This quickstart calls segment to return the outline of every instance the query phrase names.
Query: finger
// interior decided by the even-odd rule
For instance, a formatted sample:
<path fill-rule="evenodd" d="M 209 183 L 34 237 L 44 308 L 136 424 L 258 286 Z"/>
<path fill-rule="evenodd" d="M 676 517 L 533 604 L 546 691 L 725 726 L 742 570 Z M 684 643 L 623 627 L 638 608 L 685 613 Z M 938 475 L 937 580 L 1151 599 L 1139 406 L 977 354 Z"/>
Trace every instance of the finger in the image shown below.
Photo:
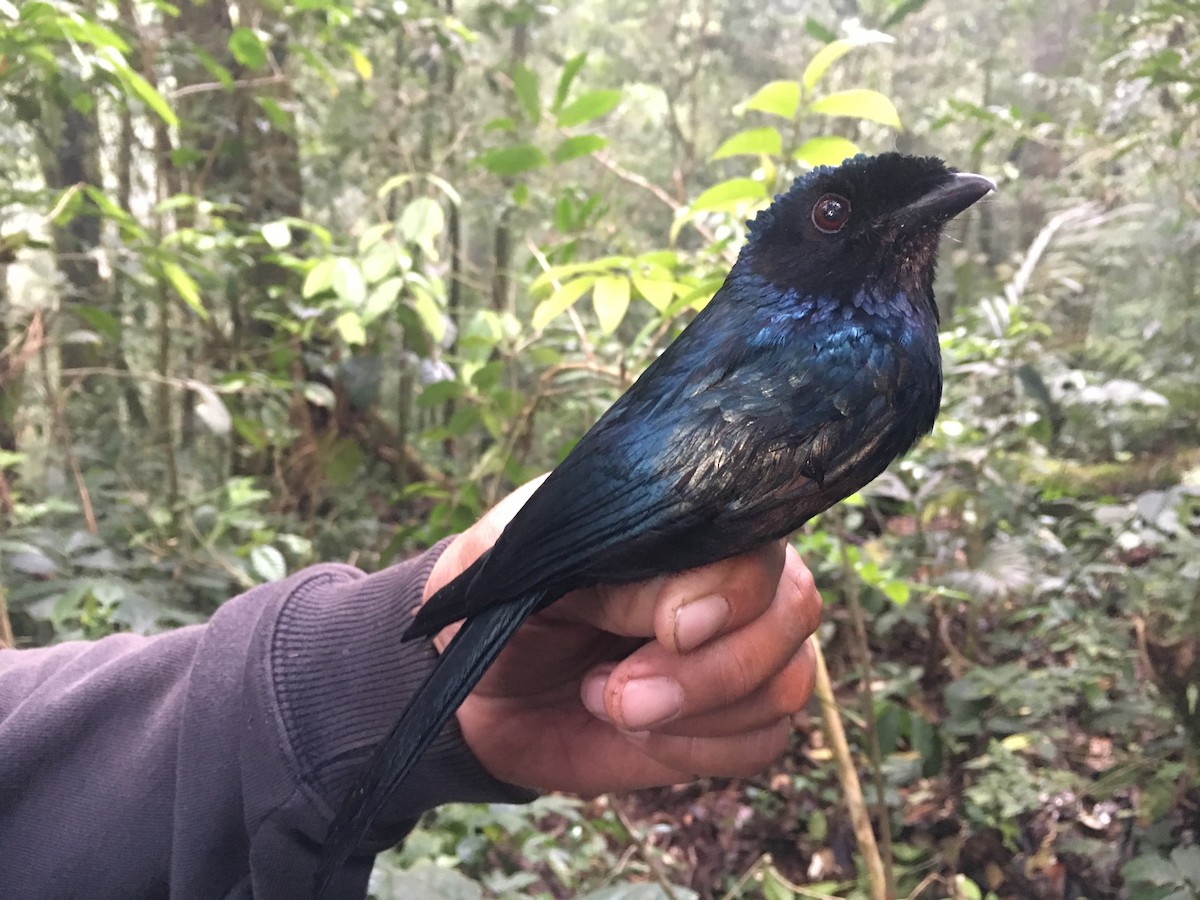
<path fill-rule="evenodd" d="M 807 706 L 815 686 L 816 658 L 813 638 L 809 638 L 782 670 L 742 702 L 694 716 L 683 716 L 648 729 L 657 734 L 697 737 L 725 737 L 753 731 L 766 727 L 779 720 L 796 714 Z"/>
<path fill-rule="evenodd" d="M 667 580 L 660 591 L 654 619 L 655 633 L 661 644 L 676 653 L 687 653 L 718 635 L 734 630 L 762 615 L 773 601 L 785 562 L 786 541 L 775 541 L 740 556 L 681 573 Z"/>
<path fill-rule="evenodd" d="M 583 698 L 586 708 L 626 731 L 637 731 L 662 725 L 666 722 L 724 709 L 744 702 L 784 668 L 816 628 L 820 614 L 820 599 L 808 571 L 791 551 L 773 601 L 765 613 L 747 625 L 681 657 L 657 642 L 646 644 L 610 670 L 597 670 L 584 679 Z"/>
<path fill-rule="evenodd" d="M 653 732 L 626 736 L 632 743 L 661 766 L 679 773 L 681 780 L 692 780 L 698 776 L 749 777 L 758 774 L 778 759 L 788 748 L 792 729 L 790 719 L 782 719 L 754 731 L 726 737 L 693 737 L 658 734 Z"/>
<path fill-rule="evenodd" d="M 600 586 L 568 596 L 553 608 L 552 615 L 584 621 L 601 630 L 626 636 L 657 637 L 661 644 L 676 653 L 687 652 L 716 635 L 739 627 L 762 613 L 770 604 L 784 564 L 784 542 L 773 542 L 741 555 L 698 568 L 633 584 Z"/>

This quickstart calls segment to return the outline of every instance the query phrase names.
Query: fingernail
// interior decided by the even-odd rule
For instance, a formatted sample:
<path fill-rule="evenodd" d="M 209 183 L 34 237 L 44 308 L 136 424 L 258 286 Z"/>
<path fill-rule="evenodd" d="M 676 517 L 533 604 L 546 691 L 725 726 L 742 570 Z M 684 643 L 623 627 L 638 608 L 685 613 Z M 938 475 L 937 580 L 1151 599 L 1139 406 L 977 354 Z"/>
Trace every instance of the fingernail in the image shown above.
<path fill-rule="evenodd" d="M 631 680 L 622 690 L 620 707 L 623 729 L 631 731 L 641 730 L 677 717 L 683 709 L 684 696 L 680 685 L 672 679 L 660 677 Z"/>
<path fill-rule="evenodd" d="M 675 642 L 679 651 L 686 653 L 706 642 L 721 632 L 730 619 L 731 611 L 727 599 L 718 595 L 711 595 L 680 607 L 675 614 Z"/>
<path fill-rule="evenodd" d="M 585 679 L 582 687 L 581 698 L 586 709 L 595 716 L 606 722 L 612 722 L 604 703 L 604 695 L 608 674 L 593 674 Z"/>

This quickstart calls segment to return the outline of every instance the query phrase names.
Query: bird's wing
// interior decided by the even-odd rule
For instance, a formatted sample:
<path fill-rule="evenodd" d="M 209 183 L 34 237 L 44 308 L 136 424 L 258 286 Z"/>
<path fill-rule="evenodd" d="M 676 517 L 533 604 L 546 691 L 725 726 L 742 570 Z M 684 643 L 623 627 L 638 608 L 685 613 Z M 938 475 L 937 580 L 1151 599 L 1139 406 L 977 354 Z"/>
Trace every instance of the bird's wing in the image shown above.
<path fill-rule="evenodd" d="M 426 633 L 533 590 L 544 591 L 549 601 L 576 587 L 601 582 L 630 581 L 715 561 L 784 535 L 876 476 L 889 461 L 908 447 L 884 448 L 901 406 L 894 395 L 903 363 L 893 347 L 860 329 L 845 328 L 815 346 L 799 347 L 783 342 L 742 351 L 737 359 L 713 349 L 711 358 L 728 360 L 719 370 L 688 357 L 696 350 L 679 341 L 676 359 L 663 358 L 601 418 L 512 520 L 485 560 L 434 597 L 422 608 L 411 634 Z"/>

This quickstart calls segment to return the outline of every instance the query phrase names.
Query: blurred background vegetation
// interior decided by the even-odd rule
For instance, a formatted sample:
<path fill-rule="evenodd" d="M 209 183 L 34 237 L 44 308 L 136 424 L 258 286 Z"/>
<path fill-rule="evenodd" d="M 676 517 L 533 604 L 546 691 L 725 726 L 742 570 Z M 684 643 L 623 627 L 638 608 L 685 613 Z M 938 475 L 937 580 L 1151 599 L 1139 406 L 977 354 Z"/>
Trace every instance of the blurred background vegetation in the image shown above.
<path fill-rule="evenodd" d="M 997 179 L 1001 191 L 950 227 L 938 280 L 948 387 L 936 433 L 862 495 L 811 524 L 797 540 L 827 600 L 822 640 L 895 897 L 1200 898 L 1200 7 L 1192 0 L 835 0 L 528 3 L 406 0 L 0 0 L 0 596 L 18 646 L 197 623 L 239 590 L 320 559 L 378 568 L 464 526 L 512 486 L 551 466 L 716 289 L 742 238 L 744 218 L 799 173 L 861 150 L 930 153 Z M 376 897 L 880 897 L 866 875 L 816 707 L 786 760 L 761 777 L 586 802 L 550 796 L 527 808 L 461 806 L 440 811 L 375 873 Z"/>

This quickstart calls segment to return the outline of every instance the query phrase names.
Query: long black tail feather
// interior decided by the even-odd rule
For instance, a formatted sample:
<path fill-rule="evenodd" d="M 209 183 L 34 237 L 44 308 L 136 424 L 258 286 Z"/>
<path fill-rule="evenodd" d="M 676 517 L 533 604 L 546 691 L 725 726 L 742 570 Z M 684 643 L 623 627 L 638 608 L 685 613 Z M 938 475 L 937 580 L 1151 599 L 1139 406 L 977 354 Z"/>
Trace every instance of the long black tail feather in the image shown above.
<path fill-rule="evenodd" d="M 487 610 L 465 622 L 411 700 L 393 728 L 376 749 L 366 769 L 355 782 L 329 828 L 315 879 L 315 898 L 321 900 L 341 866 L 347 861 L 430 743 L 469 694 L 516 630 L 546 599 L 540 590 Z"/>

